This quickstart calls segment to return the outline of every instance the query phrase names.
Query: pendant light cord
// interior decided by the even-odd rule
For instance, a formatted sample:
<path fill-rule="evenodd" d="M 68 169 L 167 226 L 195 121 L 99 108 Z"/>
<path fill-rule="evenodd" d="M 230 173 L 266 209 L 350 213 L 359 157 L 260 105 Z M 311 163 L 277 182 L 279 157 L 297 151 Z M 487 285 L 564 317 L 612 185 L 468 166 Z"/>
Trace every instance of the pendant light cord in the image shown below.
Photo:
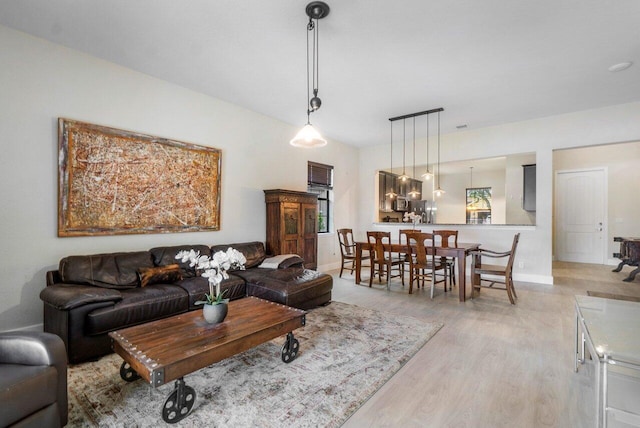
<path fill-rule="evenodd" d="M 416 178 L 415 163 L 415 148 L 416 150 L 415 144 L 416 140 L 415 125 L 415 116 L 413 119 L 413 176 L 414 180 Z"/>
<path fill-rule="evenodd" d="M 319 20 L 316 20 L 314 28 L 314 47 L 313 51 L 314 69 L 313 81 L 314 91 L 314 96 L 316 96 L 319 89 Z"/>
<path fill-rule="evenodd" d="M 390 122 L 390 140 L 391 144 L 390 155 L 390 172 L 393 173 L 392 169 L 393 167 L 393 122 Z"/>
<path fill-rule="evenodd" d="M 405 171 L 406 151 L 406 121 L 407 120 L 403 119 L 403 174 L 401 175 L 405 176 L 406 175 Z"/>
<path fill-rule="evenodd" d="M 438 112 L 438 158 L 438 189 L 440 189 L 440 112 Z"/>
<path fill-rule="evenodd" d="M 310 115 L 311 111 L 310 104 L 310 82 L 309 51 L 309 32 L 313 31 L 314 26 L 313 22 L 311 18 L 309 18 L 309 22 L 307 26 L 306 33 L 306 65 L 307 73 L 306 71 L 307 91 L 307 113 L 308 119 L 307 124 L 310 124 Z"/>
<path fill-rule="evenodd" d="M 428 174 L 429 172 L 429 116 L 427 113 L 426 118 L 426 125 L 427 139 L 427 143 L 426 152 L 427 150 L 426 157 L 426 170 Z"/>

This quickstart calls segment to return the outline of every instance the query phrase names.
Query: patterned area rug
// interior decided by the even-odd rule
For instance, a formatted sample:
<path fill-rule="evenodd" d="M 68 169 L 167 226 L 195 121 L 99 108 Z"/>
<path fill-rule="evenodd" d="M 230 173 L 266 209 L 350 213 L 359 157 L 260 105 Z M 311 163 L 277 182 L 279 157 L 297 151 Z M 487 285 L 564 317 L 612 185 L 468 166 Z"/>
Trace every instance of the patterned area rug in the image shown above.
<path fill-rule="evenodd" d="M 343 423 L 414 355 L 443 325 L 377 311 L 333 301 L 329 306 L 314 309 L 308 313 L 306 326 L 293 332 L 301 344 L 297 359 L 287 365 L 279 359 L 284 336 L 186 376 L 185 383 L 195 389 L 197 396 L 191 415 L 173 426 L 190 427 L 281 427 L 285 426 L 308 427 L 337 427 Z M 141 379 L 128 384 L 119 377 L 120 357 L 113 354 L 94 362 L 69 366 L 69 427 L 147 427 L 168 426 L 161 418 L 161 407 L 169 393 L 174 389 L 173 383 L 154 389 Z"/>

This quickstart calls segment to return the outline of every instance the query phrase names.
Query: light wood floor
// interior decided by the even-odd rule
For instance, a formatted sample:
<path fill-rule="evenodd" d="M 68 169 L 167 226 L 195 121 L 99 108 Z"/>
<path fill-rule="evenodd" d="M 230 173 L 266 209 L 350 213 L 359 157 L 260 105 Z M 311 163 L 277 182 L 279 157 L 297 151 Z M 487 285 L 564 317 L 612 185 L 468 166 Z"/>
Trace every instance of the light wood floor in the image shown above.
<path fill-rule="evenodd" d="M 414 317 L 419 320 L 444 322 L 444 326 L 401 370 L 376 393 L 345 423 L 344 427 L 587 427 L 594 426 L 595 394 L 588 374 L 592 367 L 583 366 L 577 374 L 573 372 L 574 331 L 575 327 L 573 296 L 590 290 L 629 295 L 640 296 L 640 276 L 632 283 L 622 282 L 630 270 L 628 266 L 619 273 L 611 273 L 612 266 L 556 263 L 554 269 L 555 286 L 521 283 L 515 284 L 519 299 L 516 306 L 510 305 L 505 291 L 483 289 L 479 298 L 459 304 L 457 287 L 445 294 L 440 284 L 432 301 L 427 290 L 421 289 L 411 295 L 395 279 L 390 290 L 375 281 L 373 287 L 355 284 L 352 276 L 346 273 L 341 280 L 334 271 L 334 300 Z"/>

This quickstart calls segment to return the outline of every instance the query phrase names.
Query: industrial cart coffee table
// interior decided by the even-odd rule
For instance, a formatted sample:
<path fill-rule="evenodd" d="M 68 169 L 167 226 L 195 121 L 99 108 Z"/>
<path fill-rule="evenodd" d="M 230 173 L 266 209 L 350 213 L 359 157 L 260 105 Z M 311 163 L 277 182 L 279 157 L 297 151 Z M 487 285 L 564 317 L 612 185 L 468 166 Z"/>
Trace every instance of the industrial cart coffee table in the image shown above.
<path fill-rule="evenodd" d="M 121 377 L 127 381 L 133 381 L 141 377 L 154 388 L 175 380 L 175 389 L 169 394 L 162 409 L 163 420 L 168 423 L 175 423 L 185 418 L 192 409 L 196 395 L 195 390 L 184 383 L 183 376 L 283 335 L 287 335 L 281 354 L 282 362 L 289 363 L 296 358 L 299 348 L 299 342 L 293 335 L 292 330 L 305 325 L 305 311 L 253 297 L 247 297 L 229 303 L 229 313 L 225 321 L 219 324 L 209 324 L 203 319 L 202 311 L 196 310 L 159 320 L 109 333 L 114 351 L 124 359 L 120 371 Z"/>

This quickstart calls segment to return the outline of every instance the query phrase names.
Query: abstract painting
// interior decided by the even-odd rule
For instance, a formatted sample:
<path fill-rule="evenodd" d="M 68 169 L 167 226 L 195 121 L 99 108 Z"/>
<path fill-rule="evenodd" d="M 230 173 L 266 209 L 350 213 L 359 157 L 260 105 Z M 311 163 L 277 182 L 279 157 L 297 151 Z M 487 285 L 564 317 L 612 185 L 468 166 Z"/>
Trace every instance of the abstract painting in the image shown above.
<path fill-rule="evenodd" d="M 104 235 L 207 231 L 220 230 L 220 206 L 221 150 L 213 148 L 61 118 L 58 122 L 59 154 L 58 237 Z"/>

